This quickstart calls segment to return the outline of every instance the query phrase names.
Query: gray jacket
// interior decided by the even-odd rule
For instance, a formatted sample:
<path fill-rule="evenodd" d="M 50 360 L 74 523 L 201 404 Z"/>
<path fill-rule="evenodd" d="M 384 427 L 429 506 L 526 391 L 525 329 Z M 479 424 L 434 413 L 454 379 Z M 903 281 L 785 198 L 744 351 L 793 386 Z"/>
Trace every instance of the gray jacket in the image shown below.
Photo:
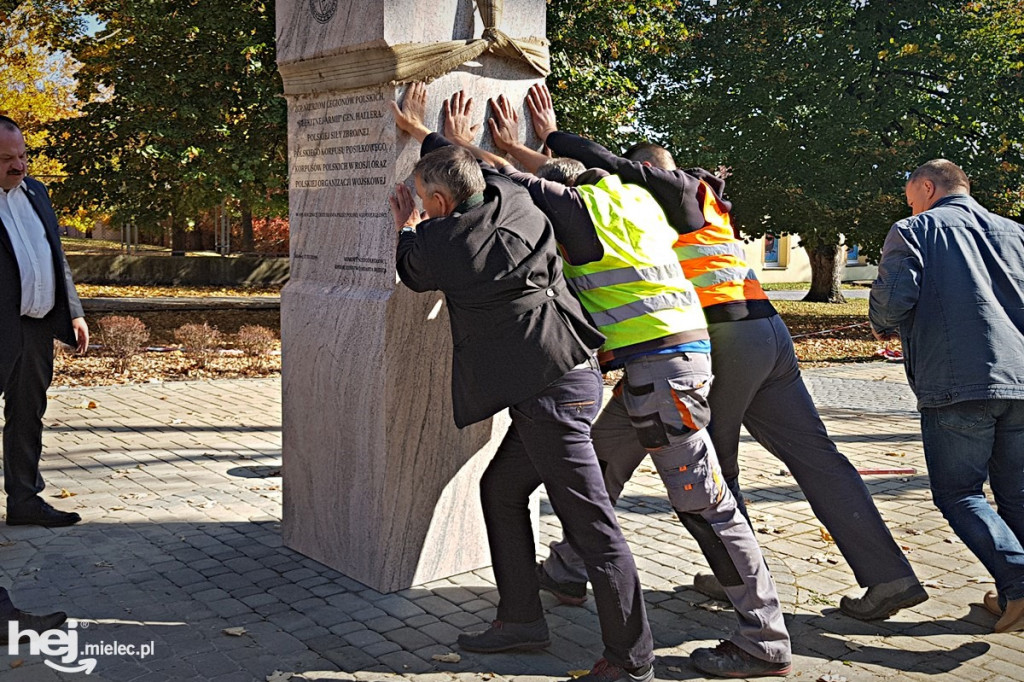
<path fill-rule="evenodd" d="M 872 285 L 869 316 L 874 329 L 888 333 L 898 328 L 902 340 L 908 380 L 918 399 L 918 408 L 943 406 L 963 401 L 983 399 L 1024 399 L 1024 225 L 989 212 L 968 195 L 956 194 L 942 198 L 931 209 L 893 224 L 883 247 L 878 277 Z"/>

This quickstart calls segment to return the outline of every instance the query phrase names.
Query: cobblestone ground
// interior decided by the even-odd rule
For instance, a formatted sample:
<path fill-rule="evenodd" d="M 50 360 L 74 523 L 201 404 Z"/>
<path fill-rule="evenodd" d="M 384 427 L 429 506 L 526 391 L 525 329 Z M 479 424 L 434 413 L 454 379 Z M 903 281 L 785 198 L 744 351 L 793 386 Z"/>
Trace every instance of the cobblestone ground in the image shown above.
<path fill-rule="evenodd" d="M 601 649 L 592 599 L 583 609 L 561 606 L 545 595 L 554 644 L 542 653 L 488 656 L 465 654 L 454 664 L 432 659 L 453 651 L 458 632 L 483 626 L 493 617 L 496 595 L 489 570 L 472 572 L 394 594 L 380 594 L 282 546 L 280 535 L 280 381 L 238 380 L 51 391 L 44 465 L 48 496 L 66 490 L 71 496 L 53 503 L 80 512 L 86 520 L 72 528 L 0 527 L 0 575 L 23 609 L 62 610 L 85 622 L 71 632 L 79 644 L 134 645 L 136 650 L 97 655 L 93 674 L 58 672 L 47 663 L 80 668 L 76 657 L 31 655 L 24 644 L 16 655 L 0 649 L 0 680 L 239 680 L 384 680 L 410 676 L 419 682 L 564 680 L 568 671 L 589 668 Z M 844 560 L 824 536 L 797 487 L 780 463 L 747 438 L 742 445 L 743 482 L 755 524 L 777 582 L 794 642 L 794 679 L 1024 680 L 1024 636 L 991 634 L 994 618 L 979 605 L 990 582 L 983 568 L 955 537 L 930 502 L 914 403 L 899 366 L 876 363 L 809 370 L 805 374 L 833 436 L 859 469 L 913 468 L 916 473 L 865 476 L 878 505 L 933 598 L 882 623 L 861 623 L 836 611 L 841 595 L 860 593 Z M 657 648 L 659 679 L 700 679 L 687 662 L 695 647 L 715 645 L 731 628 L 733 616 L 688 588 L 693 572 L 706 569 L 695 545 L 674 519 L 656 474 L 645 464 L 627 488 L 618 512 L 640 567 Z M 542 542 L 550 541 L 560 530 L 546 503 L 542 503 Z M 228 628 L 245 628 L 240 637 L 223 632 Z"/>

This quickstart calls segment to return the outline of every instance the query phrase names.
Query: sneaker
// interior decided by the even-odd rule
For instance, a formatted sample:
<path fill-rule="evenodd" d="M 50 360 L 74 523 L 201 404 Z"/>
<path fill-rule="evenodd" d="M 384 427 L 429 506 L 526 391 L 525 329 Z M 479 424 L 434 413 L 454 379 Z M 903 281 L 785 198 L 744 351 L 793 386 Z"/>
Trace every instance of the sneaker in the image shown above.
<path fill-rule="evenodd" d="M 580 606 L 586 601 L 587 591 L 586 583 L 567 582 L 561 583 L 557 582 L 548 575 L 541 562 L 535 566 L 540 589 L 549 593 L 556 597 L 560 603 L 573 606 Z"/>
<path fill-rule="evenodd" d="M 840 611 L 847 615 L 860 620 L 875 620 L 888 618 L 902 609 L 914 606 L 928 600 L 928 594 L 915 576 L 909 577 L 872 586 L 868 588 L 863 597 L 857 598 L 843 596 L 840 603 Z"/>
<path fill-rule="evenodd" d="M 702 573 L 694 574 L 693 585 L 693 589 L 706 596 L 719 601 L 729 602 L 729 598 L 717 577 L 712 574 Z"/>
<path fill-rule="evenodd" d="M 756 658 L 729 641 L 722 641 L 716 648 L 697 648 L 691 655 L 691 662 L 698 671 L 710 675 L 731 678 L 743 678 L 769 676 L 786 676 L 792 671 L 791 662 L 772 662 Z"/>
<path fill-rule="evenodd" d="M 544 617 L 528 623 L 514 623 L 497 620 L 492 622 L 490 628 L 480 633 L 464 634 L 458 636 L 457 641 L 460 647 L 467 651 L 481 653 L 493 653 L 509 651 L 525 651 L 545 648 L 550 645 L 548 630 Z"/>
<path fill-rule="evenodd" d="M 602 657 L 595 664 L 592 670 L 580 677 L 575 678 L 566 682 L 652 682 L 654 675 L 653 665 L 648 664 L 640 668 L 632 669 L 627 669 L 611 663 Z"/>

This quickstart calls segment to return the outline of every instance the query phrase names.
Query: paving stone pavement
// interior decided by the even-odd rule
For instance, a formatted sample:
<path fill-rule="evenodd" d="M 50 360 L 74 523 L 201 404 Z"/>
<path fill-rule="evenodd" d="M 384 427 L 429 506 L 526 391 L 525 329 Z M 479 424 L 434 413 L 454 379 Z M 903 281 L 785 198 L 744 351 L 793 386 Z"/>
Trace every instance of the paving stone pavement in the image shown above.
<path fill-rule="evenodd" d="M 57 672 L 47 662 L 75 668 L 77 657 L 31 655 L 24 644 L 15 656 L 0 648 L 0 682 L 70 680 L 269 680 L 415 680 L 419 682 L 546 682 L 590 666 L 601 650 L 592 598 L 583 608 L 564 607 L 544 595 L 553 642 L 549 650 L 533 654 L 462 655 L 457 663 L 435 661 L 432 656 L 457 651 L 454 638 L 465 629 L 482 628 L 493 616 L 496 597 L 491 571 L 483 569 L 392 594 L 381 594 L 283 546 L 280 537 L 280 383 L 279 379 L 173 383 L 52 390 L 45 437 L 44 473 L 50 497 L 66 491 L 73 496 L 52 501 L 60 508 L 78 510 L 85 520 L 74 528 L 0 527 L 0 577 L 22 608 L 44 611 L 59 608 L 84 621 L 72 632 L 79 645 L 134 645 L 136 650 L 96 654 L 93 674 Z M 747 437 L 742 444 L 743 480 L 753 518 L 777 582 L 794 643 L 794 679 L 1024 680 L 1024 635 L 992 635 L 993 618 L 979 604 L 990 585 L 985 570 L 955 537 L 930 502 L 914 403 L 899 365 L 872 363 L 805 370 L 805 375 L 834 438 L 859 468 L 915 468 L 916 474 L 865 476 L 877 504 L 933 597 L 927 602 L 880 623 L 860 623 L 837 613 L 840 595 L 860 593 L 842 557 L 823 536 L 798 488 L 779 463 Z M 656 473 L 647 461 L 627 487 L 618 513 L 640 566 L 656 647 L 659 680 L 702 679 L 689 666 L 688 655 L 697 646 L 712 646 L 731 629 L 733 617 L 689 588 L 694 571 L 707 570 L 694 542 L 675 521 Z M 549 506 L 542 504 L 541 541 L 546 544 L 560 532 Z M 240 637 L 224 633 L 227 628 L 245 628 Z"/>

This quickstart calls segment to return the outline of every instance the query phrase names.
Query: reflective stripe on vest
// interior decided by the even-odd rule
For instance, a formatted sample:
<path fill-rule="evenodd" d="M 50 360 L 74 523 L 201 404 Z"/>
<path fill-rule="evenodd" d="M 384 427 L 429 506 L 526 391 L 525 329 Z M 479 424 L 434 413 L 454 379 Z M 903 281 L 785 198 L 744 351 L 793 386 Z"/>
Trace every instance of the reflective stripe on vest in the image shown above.
<path fill-rule="evenodd" d="M 614 324 L 660 311 L 694 306 L 698 303 L 693 292 L 676 292 L 643 299 L 614 308 L 602 311 L 590 313 L 593 320 L 599 327 Z"/>
<path fill-rule="evenodd" d="M 678 236 L 668 223 L 661 208 L 647 191 L 635 185 L 624 185 L 616 175 L 603 178 L 598 184 L 581 186 L 576 189 L 587 208 L 604 251 L 604 256 L 600 261 L 579 266 L 564 264 L 564 273 L 581 302 L 607 340 L 602 348 L 607 351 L 643 343 L 690 331 L 706 329 L 706 323 L 693 286 L 686 278 L 672 247 Z"/>
<path fill-rule="evenodd" d="M 589 290 L 637 281 L 661 282 L 684 277 L 681 265 L 677 262 L 643 268 L 626 267 L 583 275 L 572 278 L 572 282 L 578 289 Z"/>
<path fill-rule="evenodd" d="M 723 303 L 768 299 L 759 282 L 754 271 L 748 266 L 742 244 L 734 235 L 729 214 L 722 209 L 714 192 L 708 184 L 702 180 L 703 194 L 703 211 L 706 224 L 702 229 L 679 236 L 674 248 L 685 275 L 693 284 L 703 308 Z"/>

